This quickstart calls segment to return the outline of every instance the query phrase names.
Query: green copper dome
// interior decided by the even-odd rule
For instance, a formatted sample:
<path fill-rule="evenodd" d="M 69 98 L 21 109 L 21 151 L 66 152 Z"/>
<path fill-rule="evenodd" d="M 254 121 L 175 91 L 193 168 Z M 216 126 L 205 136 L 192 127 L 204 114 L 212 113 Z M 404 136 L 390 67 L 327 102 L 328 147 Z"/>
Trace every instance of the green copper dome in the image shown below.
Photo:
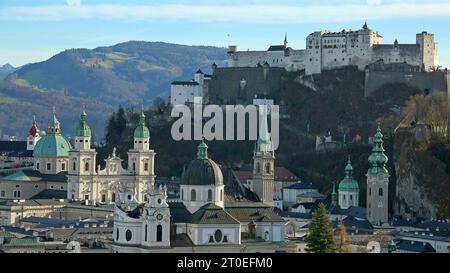
<path fill-rule="evenodd" d="M 350 159 L 349 158 L 347 165 L 345 169 L 345 174 L 346 172 L 345 178 L 340 182 L 339 187 L 339 191 L 359 191 L 359 187 L 358 183 L 353 177 L 353 167 L 352 167 Z"/>
<path fill-rule="evenodd" d="M 374 137 L 374 145 L 372 150 L 372 154 L 369 156 L 368 160 L 371 166 L 369 170 L 369 173 L 373 174 L 377 174 L 382 173 L 388 174 L 388 170 L 386 169 L 386 165 L 388 161 L 388 157 L 384 154 L 385 150 L 383 146 L 383 135 L 381 131 L 381 128 L 378 126 L 377 132 Z"/>
<path fill-rule="evenodd" d="M 139 125 L 138 126 L 135 130 L 134 133 L 134 137 L 137 138 L 148 138 L 150 137 L 150 133 L 148 128 L 146 127 L 145 122 L 145 116 L 144 111 L 142 111 L 140 117 Z"/>
<path fill-rule="evenodd" d="M 189 165 L 184 171 L 182 176 L 182 180 L 181 184 L 186 185 L 223 185 L 223 175 L 221 170 L 219 166 L 212 160 L 208 156 L 207 152 L 208 146 L 202 141 L 198 147 L 197 158 L 192 161 Z"/>
<path fill-rule="evenodd" d="M 86 114 L 84 110 L 81 114 L 79 124 L 76 129 L 76 133 L 75 136 L 78 137 L 91 137 L 91 130 L 89 126 L 86 121 L 87 114 Z"/>
<path fill-rule="evenodd" d="M 53 115 L 49 122 L 47 135 L 43 136 L 37 143 L 34 149 L 33 156 L 36 157 L 68 157 L 70 151 L 72 147 L 67 139 L 61 135 L 59 122 L 56 117 L 54 112 Z"/>

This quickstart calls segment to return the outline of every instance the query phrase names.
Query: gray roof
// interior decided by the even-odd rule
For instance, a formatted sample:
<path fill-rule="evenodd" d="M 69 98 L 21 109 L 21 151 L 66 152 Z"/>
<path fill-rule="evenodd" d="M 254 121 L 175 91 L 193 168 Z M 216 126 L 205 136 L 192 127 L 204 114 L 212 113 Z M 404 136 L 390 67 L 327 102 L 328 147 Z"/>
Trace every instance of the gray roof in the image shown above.
<path fill-rule="evenodd" d="M 197 82 L 193 81 L 176 81 L 172 82 L 172 85 L 187 85 L 198 86 L 199 84 Z"/>
<path fill-rule="evenodd" d="M 296 183 L 290 186 L 283 188 L 286 189 L 299 189 L 297 190 L 304 189 L 317 189 L 312 183 L 300 182 L 301 183 Z"/>
<path fill-rule="evenodd" d="M 67 191 L 61 190 L 46 189 L 31 197 L 30 199 L 38 200 L 41 199 L 66 199 L 67 197 Z"/>
<path fill-rule="evenodd" d="M 222 208 L 216 205 L 212 204 L 207 204 L 199 209 L 199 210 L 192 215 L 190 223 L 201 224 L 239 224 L 241 223 L 237 220 L 226 211 Z"/>
<path fill-rule="evenodd" d="M 0 180 L 21 181 L 35 181 L 35 182 L 39 181 L 60 182 L 67 182 L 67 172 L 61 172 L 57 174 L 43 174 L 38 171 L 32 170 L 23 170 L 18 172 L 2 178 Z"/>
<path fill-rule="evenodd" d="M 283 45 L 273 45 L 269 47 L 268 51 L 283 51 L 287 48 Z"/>
<path fill-rule="evenodd" d="M 240 222 L 285 222 L 284 219 L 275 212 L 274 207 L 266 206 L 260 202 L 258 207 L 258 203 L 255 203 L 254 206 L 246 206 L 236 205 L 238 206 L 228 205 L 226 206 L 225 210 Z"/>
<path fill-rule="evenodd" d="M 396 240 L 397 251 L 398 250 L 420 253 L 436 253 L 436 251 L 429 243 L 419 242 L 407 240 Z"/>

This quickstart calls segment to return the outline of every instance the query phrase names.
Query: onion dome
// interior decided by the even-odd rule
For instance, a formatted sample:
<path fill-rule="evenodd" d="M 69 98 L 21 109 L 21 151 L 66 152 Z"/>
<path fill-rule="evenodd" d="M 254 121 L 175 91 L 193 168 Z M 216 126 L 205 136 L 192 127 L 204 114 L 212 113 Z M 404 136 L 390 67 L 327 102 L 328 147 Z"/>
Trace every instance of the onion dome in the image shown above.
<path fill-rule="evenodd" d="M 65 137 L 61 135 L 60 127 L 60 123 L 56 117 L 55 111 L 53 111 L 53 115 L 48 124 L 48 133 L 39 140 L 36 145 L 33 152 L 33 157 L 68 157 L 69 152 L 72 148 L 69 142 Z"/>
<path fill-rule="evenodd" d="M 353 168 L 350 159 L 349 159 L 345 168 L 345 178 L 340 182 L 339 187 L 339 191 L 359 191 L 359 187 L 358 183 L 353 177 Z"/>
<path fill-rule="evenodd" d="M 40 135 L 40 131 L 38 127 L 37 128 L 37 124 L 35 118 L 36 117 L 33 117 L 33 121 L 31 129 L 29 131 L 29 135 L 33 137 L 39 137 Z"/>
<path fill-rule="evenodd" d="M 363 29 L 366 30 L 370 29 L 368 28 L 368 24 L 367 21 L 366 19 L 364 26 L 363 24 Z"/>
<path fill-rule="evenodd" d="M 85 111 L 82 111 L 81 115 L 80 116 L 80 120 L 79 124 L 76 129 L 76 133 L 75 136 L 78 137 L 91 137 L 91 130 L 86 120 L 87 115 Z"/>
<path fill-rule="evenodd" d="M 182 180 L 181 184 L 186 185 L 223 185 L 223 176 L 222 172 L 220 168 L 213 160 L 209 158 L 207 152 L 208 146 L 202 141 L 198 147 L 197 158 L 192 161 L 184 171 L 182 176 Z"/>
<path fill-rule="evenodd" d="M 149 138 L 150 136 L 149 129 L 146 127 L 145 122 L 145 115 L 143 109 L 141 112 L 139 124 L 137 128 L 135 129 L 134 133 L 134 137 L 137 138 Z"/>
<path fill-rule="evenodd" d="M 378 126 L 377 132 L 374 137 L 374 145 L 372 150 L 372 154 L 369 156 L 368 160 L 371 166 L 368 173 L 375 174 L 383 173 L 387 174 L 388 170 L 386 169 L 386 165 L 388 161 L 388 157 L 384 154 L 385 150 L 383 146 L 383 134 L 382 134 L 380 126 Z"/>

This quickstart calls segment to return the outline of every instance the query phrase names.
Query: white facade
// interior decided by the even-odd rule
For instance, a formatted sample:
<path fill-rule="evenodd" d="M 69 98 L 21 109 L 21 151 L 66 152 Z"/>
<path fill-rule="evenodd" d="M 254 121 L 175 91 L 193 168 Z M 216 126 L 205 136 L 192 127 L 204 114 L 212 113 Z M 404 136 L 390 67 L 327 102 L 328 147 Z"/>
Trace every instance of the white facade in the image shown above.
<path fill-rule="evenodd" d="M 190 212 L 193 213 L 208 203 L 212 203 L 220 207 L 224 208 L 224 185 L 186 185 L 182 184 L 180 187 L 180 198 Z"/>
<path fill-rule="evenodd" d="M 339 190 L 339 204 L 340 208 L 344 209 L 348 209 L 350 207 L 358 207 L 359 205 L 359 191 L 345 190 Z"/>
<path fill-rule="evenodd" d="M 210 76 L 203 74 L 200 69 L 194 75 L 194 79 L 190 81 L 176 81 L 171 84 L 171 95 L 170 100 L 172 106 L 190 104 L 194 103 L 194 97 L 203 97 L 206 90 L 206 81 L 210 80 Z"/>
<path fill-rule="evenodd" d="M 282 67 L 289 71 L 305 69 L 306 75 L 319 74 L 326 69 L 331 69 L 351 65 L 355 65 L 362 71 L 367 65 L 382 60 L 386 63 L 401 63 L 405 62 L 409 64 L 422 67 L 425 71 L 429 71 L 438 65 L 438 48 L 433 35 L 425 32 L 416 35 L 416 44 L 406 45 L 398 44 L 397 40 L 393 45 L 383 45 L 383 37 L 378 33 L 368 28 L 366 23 L 361 30 L 353 31 L 348 31 L 344 30 L 340 32 L 320 31 L 310 34 L 306 39 L 306 50 L 296 50 L 287 47 L 286 40 L 284 46 L 273 46 L 267 51 L 237 51 L 237 46 L 230 46 L 228 54 L 228 67 L 253 67 L 266 64 L 272 67 Z"/>

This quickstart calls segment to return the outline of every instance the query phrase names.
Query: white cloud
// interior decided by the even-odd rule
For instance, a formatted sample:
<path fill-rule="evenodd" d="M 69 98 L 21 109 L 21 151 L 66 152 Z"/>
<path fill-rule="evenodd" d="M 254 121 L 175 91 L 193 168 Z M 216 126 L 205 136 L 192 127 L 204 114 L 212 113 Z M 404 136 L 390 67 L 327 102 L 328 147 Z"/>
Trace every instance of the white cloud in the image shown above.
<path fill-rule="evenodd" d="M 67 5 L 70 6 L 80 6 L 81 4 L 81 0 L 67 0 Z"/>
<path fill-rule="evenodd" d="M 159 4 L 137 5 L 116 4 L 106 5 L 81 4 L 80 0 L 68 0 L 68 5 L 61 5 L 6 7 L 0 10 L 0 20 L 51 20 L 56 21 L 76 19 L 131 20 L 182 20 L 204 22 L 230 22 L 253 23 L 296 23 L 319 22 L 330 22 L 356 20 L 388 18 L 425 17 L 450 16 L 450 2 L 421 2 L 417 3 L 395 2 L 386 3 L 380 0 L 367 0 L 367 3 L 359 4 L 352 3 L 337 5 L 316 4 L 305 6 L 286 4 L 275 5 L 261 4 L 216 5 L 200 4 Z"/>

